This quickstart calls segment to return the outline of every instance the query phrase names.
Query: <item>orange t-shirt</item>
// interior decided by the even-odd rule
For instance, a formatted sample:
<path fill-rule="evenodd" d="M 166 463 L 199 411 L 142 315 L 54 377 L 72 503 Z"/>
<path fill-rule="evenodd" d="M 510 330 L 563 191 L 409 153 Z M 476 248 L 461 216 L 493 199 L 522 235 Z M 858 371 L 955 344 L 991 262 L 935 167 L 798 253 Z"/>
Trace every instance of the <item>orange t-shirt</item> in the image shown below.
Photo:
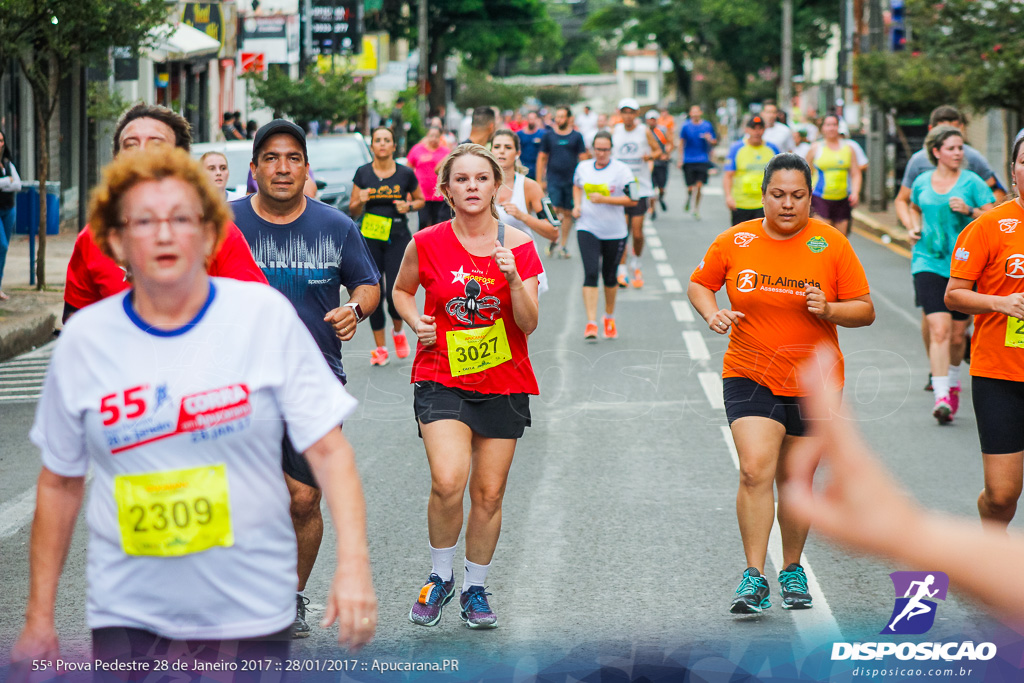
<path fill-rule="evenodd" d="M 951 277 L 975 281 L 978 293 L 999 296 L 1004 296 L 1024 291 L 1024 211 L 1016 201 L 1008 201 L 984 214 L 966 227 L 958 236 L 951 264 Z M 1024 322 L 993 312 L 975 315 L 975 330 L 972 341 L 970 375 L 1022 382 L 1024 378 Z"/>
<path fill-rule="evenodd" d="M 823 291 L 828 301 L 853 299 L 869 293 L 869 287 L 863 267 L 846 237 L 826 223 L 812 218 L 802 231 L 786 240 L 776 240 L 766 234 L 759 219 L 743 222 L 721 233 L 710 246 L 704 258 L 691 276 L 692 281 L 716 292 L 725 284 L 731 309 L 745 314 L 732 328 L 731 337 L 723 362 L 723 377 L 745 377 L 765 386 L 778 396 L 802 396 L 808 393 L 799 383 L 798 367 L 821 344 L 826 344 L 840 360 L 830 372 L 830 386 L 843 387 L 844 368 L 835 324 L 823 320 L 806 310 L 805 283 L 812 284 Z"/>

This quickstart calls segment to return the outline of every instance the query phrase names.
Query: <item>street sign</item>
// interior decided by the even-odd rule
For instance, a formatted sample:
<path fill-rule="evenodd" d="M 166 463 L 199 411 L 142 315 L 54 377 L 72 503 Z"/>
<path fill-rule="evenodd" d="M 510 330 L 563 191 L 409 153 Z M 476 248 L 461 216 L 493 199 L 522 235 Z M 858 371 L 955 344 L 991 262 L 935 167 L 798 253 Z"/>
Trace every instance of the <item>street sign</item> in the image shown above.
<path fill-rule="evenodd" d="M 358 52 L 361 45 L 361 30 L 357 8 L 357 2 L 350 0 L 312 0 L 312 53 L 317 54 L 338 54 Z"/>
<path fill-rule="evenodd" d="M 242 52 L 240 55 L 240 69 L 242 73 L 254 72 L 259 73 L 264 73 L 266 69 L 265 53 L 256 53 Z"/>

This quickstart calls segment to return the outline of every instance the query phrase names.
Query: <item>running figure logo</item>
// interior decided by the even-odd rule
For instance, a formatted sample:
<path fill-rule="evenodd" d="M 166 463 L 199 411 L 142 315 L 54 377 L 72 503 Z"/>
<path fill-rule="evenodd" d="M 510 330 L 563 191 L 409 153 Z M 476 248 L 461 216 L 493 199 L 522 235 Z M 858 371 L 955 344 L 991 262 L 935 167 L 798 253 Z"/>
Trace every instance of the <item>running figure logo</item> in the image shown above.
<path fill-rule="evenodd" d="M 928 572 L 898 571 L 890 574 L 897 595 L 892 614 L 887 625 L 880 634 L 924 634 L 931 628 L 935 620 L 937 604 L 933 599 L 945 600 L 949 583 L 948 577 L 945 573 L 936 571 Z"/>
<path fill-rule="evenodd" d="M 757 288 L 758 273 L 751 269 L 747 269 L 737 273 L 736 289 L 740 292 L 750 292 Z"/>

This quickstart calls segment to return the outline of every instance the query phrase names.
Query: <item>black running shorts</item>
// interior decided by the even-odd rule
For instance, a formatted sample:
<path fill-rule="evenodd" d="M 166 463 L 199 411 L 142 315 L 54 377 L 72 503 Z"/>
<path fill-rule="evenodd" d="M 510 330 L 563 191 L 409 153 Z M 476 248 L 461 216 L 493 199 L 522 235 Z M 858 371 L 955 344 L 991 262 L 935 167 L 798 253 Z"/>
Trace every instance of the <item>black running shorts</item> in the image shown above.
<path fill-rule="evenodd" d="M 940 313 L 951 313 L 954 320 L 964 321 L 968 319 L 970 315 L 957 311 L 952 311 L 945 306 L 944 296 L 949 279 L 938 274 L 929 272 L 913 273 L 915 293 L 915 305 L 923 308 L 925 314 Z"/>
<path fill-rule="evenodd" d="M 723 379 L 723 393 L 727 418 L 730 425 L 739 418 L 753 416 L 768 418 L 777 421 L 785 427 L 787 436 L 805 436 L 806 425 L 801 416 L 798 397 L 776 395 L 767 387 L 747 378 L 741 377 L 729 377 Z"/>
<path fill-rule="evenodd" d="M 428 424 L 442 420 L 455 420 L 467 425 L 476 434 L 486 438 L 517 439 L 523 436 L 526 427 L 531 426 L 531 419 L 528 394 L 523 393 L 507 394 L 488 394 L 457 388 L 448 387 L 437 382 L 421 381 L 414 384 L 414 410 L 418 424 Z"/>
<path fill-rule="evenodd" d="M 1024 413 L 1024 382 L 976 376 L 972 376 L 972 399 L 976 417 L 982 454 L 1006 454 L 1024 451 L 1024 422 L 1021 418 Z"/>

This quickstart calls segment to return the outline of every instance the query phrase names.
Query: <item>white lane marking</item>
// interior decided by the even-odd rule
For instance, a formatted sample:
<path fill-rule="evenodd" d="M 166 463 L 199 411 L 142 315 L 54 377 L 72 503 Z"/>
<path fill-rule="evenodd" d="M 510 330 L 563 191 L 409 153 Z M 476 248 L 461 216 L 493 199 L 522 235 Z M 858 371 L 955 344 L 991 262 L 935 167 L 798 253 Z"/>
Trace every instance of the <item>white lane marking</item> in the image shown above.
<path fill-rule="evenodd" d="M 806 649 L 810 651 L 824 643 L 835 642 L 842 642 L 844 639 L 832 611 L 806 555 L 802 553 L 800 561 L 807 578 L 808 592 L 812 597 L 813 609 L 796 611 L 793 614 L 793 620 L 800 637 Z M 769 558 L 777 572 L 785 568 L 783 557 L 780 529 L 776 518 L 770 535 L 768 549 Z M 781 609 L 781 593 L 778 605 Z"/>
<path fill-rule="evenodd" d="M 657 263 L 656 267 L 658 275 L 662 277 L 674 277 L 674 270 L 670 264 L 664 263 Z"/>
<path fill-rule="evenodd" d="M 651 225 L 645 225 L 643 228 L 643 234 L 647 237 L 656 237 L 658 233 L 655 227 Z"/>
<path fill-rule="evenodd" d="M 36 490 L 34 486 L 17 497 L 8 501 L 0 506 L 0 540 L 20 530 L 31 518 L 34 511 L 36 498 Z"/>
<path fill-rule="evenodd" d="M 675 293 L 683 293 L 683 288 L 680 282 L 677 278 L 672 277 L 670 278 L 664 278 L 663 282 L 666 292 Z"/>
<path fill-rule="evenodd" d="M 34 380 L 30 379 L 26 380 L 22 379 L 23 380 L 4 381 L 0 382 L 0 391 L 22 390 L 26 387 L 39 387 L 41 384 L 40 380 L 36 379 Z"/>
<path fill-rule="evenodd" d="M 666 250 L 661 248 L 654 248 L 650 250 L 650 252 L 653 258 L 657 261 L 667 261 L 668 258 Z"/>
<path fill-rule="evenodd" d="M 710 359 L 710 354 L 705 342 L 702 334 L 697 331 L 690 330 L 688 331 L 683 331 L 682 335 L 689 355 L 692 360 L 706 360 Z"/>
<path fill-rule="evenodd" d="M 41 394 L 28 394 L 24 395 L 0 396 L 0 402 L 5 401 L 32 400 L 35 400 L 41 398 Z"/>
<path fill-rule="evenodd" d="M 695 320 L 692 308 L 688 301 L 682 300 L 672 300 L 671 304 L 675 318 L 679 322 L 692 322 Z"/>
<path fill-rule="evenodd" d="M 739 464 L 738 455 L 731 430 L 729 426 L 725 425 L 720 428 L 725 442 L 730 454 L 733 463 L 737 470 L 739 470 Z"/>
<path fill-rule="evenodd" d="M 17 360 L 9 361 L 0 365 L 0 370 L 15 369 L 38 368 L 43 368 L 48 367 L 49 359 L 35 359 L 31 360 Z"/>
<path fill-rule="evenodd" d="M 920 329 L 921 325 L 921 320 L 919 316 L 915 316 L 898 305 L 893 301 L 879 291 L 873 290 L 871 294 L 872 299 L 876 299 L 882 303 L 888 308 L 910 323 L 916 329 Z"/>
<path fill-rule="evenodd" d="M 30 378 L 41 379 L 45 377 L 45 372 L 33 373 L 5 373 L 0 370 L 0 381 L 5 381 L 11 379 L 17 379 Z"/>
<path fill-rule="evenodd" d="M 721 187 L 715 186 L 711 186 L 705 185 L 702 190 L 702 196 L 724 196 L 724 193 Z"/>
<path fill-rule="evenodd" d="M 647 245 L 653 248 L 660 248 L 663 246 L 661 241 L 659 237 L 653 235 L 648 237 L 646 241 Z"/>
<path fill-rule="evenodd" d="M 712 408 L 719 409 L 724 409 L 724 400 L 722 392 L 722 381 L 718 374 L 714 372 L 699 372 L 698 377 L 699 381 L 708 401 Z"/>

